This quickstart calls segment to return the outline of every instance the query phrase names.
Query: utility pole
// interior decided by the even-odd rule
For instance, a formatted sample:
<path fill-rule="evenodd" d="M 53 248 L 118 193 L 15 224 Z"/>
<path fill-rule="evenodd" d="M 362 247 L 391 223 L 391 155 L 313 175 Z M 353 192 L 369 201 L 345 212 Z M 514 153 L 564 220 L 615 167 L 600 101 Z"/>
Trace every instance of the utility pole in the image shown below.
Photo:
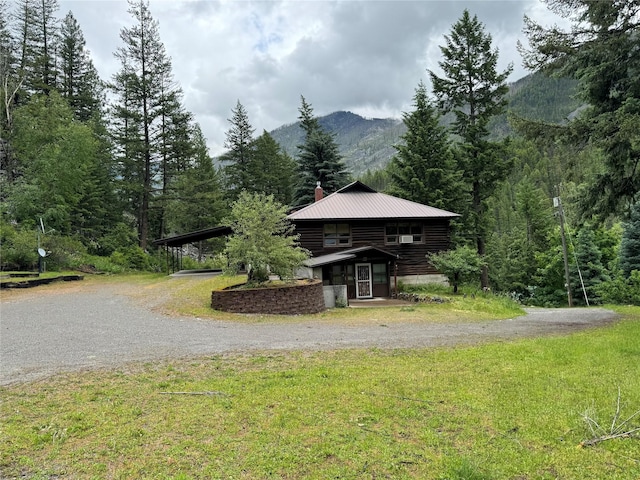
<path fill-rule="evenodd" d="M 568 306 L 572 307 L 573 305 L 570 284 L 570 279 L 567 248 L 565 235 L 564 224 L 564 213 L 560 197 L 559 196 L 553 198 L 554 207 L 558 209 L 558 214 L 560 222 L 562 244 L 564 264 L 565 276 L 565 284 L 567 292 L 568 302 Z"/>

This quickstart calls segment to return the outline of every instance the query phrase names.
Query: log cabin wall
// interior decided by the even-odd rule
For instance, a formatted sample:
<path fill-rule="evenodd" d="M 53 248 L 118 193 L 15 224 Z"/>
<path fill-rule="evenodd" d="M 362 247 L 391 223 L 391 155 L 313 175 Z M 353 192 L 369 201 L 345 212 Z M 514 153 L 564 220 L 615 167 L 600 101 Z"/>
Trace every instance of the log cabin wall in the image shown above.
<path fill-rule="evenodd" d="M 401 276 L 433 274 L 438 273 L 429 263 L 425 255 L 448 249 L 450 245 L 450 231 L 448 219 L 428 219 L 423 221 L 423 239 L 422 243 L 404 244 L 385 244 L 385 228 L 388 223 L 393 223 L 386 220 L 369 220 L 347 221 L 341 220 L 334 223 L 350 223 L 351 230 L 351 245 L 335 247 L 325 247 L 323 241 L 324 223 L 333 223 L 329 221 L 325 222 L 315 221 L 301 221 L 295 222 L 296 231 L 300 236 L 300 245 L 310 251 L 314 257 L 338 252 L 342 250 L 366 246 L 374 246 L 386 251 L 401 256 L 397 262 L 398 268 L 397 274 Z"/>

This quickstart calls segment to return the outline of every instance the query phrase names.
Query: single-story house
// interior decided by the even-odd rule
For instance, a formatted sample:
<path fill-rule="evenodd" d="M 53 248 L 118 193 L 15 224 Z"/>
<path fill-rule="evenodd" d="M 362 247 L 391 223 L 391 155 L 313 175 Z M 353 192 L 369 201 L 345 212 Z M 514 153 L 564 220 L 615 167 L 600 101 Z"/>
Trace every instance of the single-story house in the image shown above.
<path fill-rule="evenodd" d="M 300 237 L 300 245 L 310 251 L 313 256 L 305 263 L 307 276 L 322 279 L 325 285 L 346 285 L 348 298 L 390 297 L 398 282 L 413 283 L 444 282 L 444 277 L 427 261 L 428 254 L 448 249 L 450 244 L 450 221 L 460 215 L 454 213 L 378 192 L 360 182 L 356 181 L 325 197 L 320 186 L 316 187 L 316 201 L 288 215 Z"/>

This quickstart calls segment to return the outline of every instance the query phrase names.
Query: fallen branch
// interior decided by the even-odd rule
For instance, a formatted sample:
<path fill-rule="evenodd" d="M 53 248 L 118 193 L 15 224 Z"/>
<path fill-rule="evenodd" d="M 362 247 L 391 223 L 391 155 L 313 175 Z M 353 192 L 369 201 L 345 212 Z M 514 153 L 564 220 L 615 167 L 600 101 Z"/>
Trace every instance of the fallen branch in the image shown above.
<path fill-rule="evenodd" d="M 231 396 L 228 394 L 223 392 L 217 391 L 203 391 L 199 392 L 159 392 L 160 394 L 169 395 L 195 395 L 216 396 Z"/>
<path fill-rule="evenodd" d="M 636 437 L 640 438 L 636 433 L 640 431 L 640 427 L 627 432 L 618 433 L 618 434 L 605 435 L 581 442 L 579 445 L 582 447 L 593 446 L 601 442 L 618 438 L 627 438 Z"/>
<path fill-rule="evenodd" d="M 632 420 L 640 415 L 640 409 L 625 419 L 624 421 L 620 422 L 621 400 L 621 394 L 620 387 L 618 387 L 618 393 L 615 410 L 610 427 L 604 428 L 592 417 L 588 411 L 583 414 L 583 418 L 592 434 L 593 438 L 580 442 L 579 447 L 593 446 L 604 441 L 621 438 L 631 438 L 633 437 L 640 438 L 640 426 L 633 426 L 629 425 Z"/>
<path fill-rule="evenodd" d="M 376 396 L 394 398 L 402 400 L 418 402 L 431 404 L 435 402 L 427 400 L 413 398 L 409 397 L 394 395 L 369 392 L 362 392 L 363 394 L 366 393 L 371 396 Z"/>

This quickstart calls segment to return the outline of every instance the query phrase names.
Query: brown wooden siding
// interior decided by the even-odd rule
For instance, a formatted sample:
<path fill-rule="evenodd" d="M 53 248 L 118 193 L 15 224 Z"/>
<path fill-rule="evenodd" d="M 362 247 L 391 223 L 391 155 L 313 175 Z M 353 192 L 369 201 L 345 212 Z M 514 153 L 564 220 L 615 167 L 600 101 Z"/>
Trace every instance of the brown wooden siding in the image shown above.
<path fill-rule="evenodd" d="M 397 262 L 398 268 L 397 274 L 401 276 L 408 275 L 420 275 L 438 273 L 428 262 L 426 255 L 432 253 L 448 249 L 450 241 L 449 219 L 435 219 L 423 221 L 423 243 L 413 244 L 385 245 L 385 227 L 388 221 L 350 221 L 352 242 L 350 246 L 332 247 L 324 247 L 323 242 L 323 228 L 324 222 L 296 222 L 296 231 L 300 236 L 300 245 L 312 252 L 310 253 L 315 257 L 353 248 L 371 245 L 401 256 Z"/>

